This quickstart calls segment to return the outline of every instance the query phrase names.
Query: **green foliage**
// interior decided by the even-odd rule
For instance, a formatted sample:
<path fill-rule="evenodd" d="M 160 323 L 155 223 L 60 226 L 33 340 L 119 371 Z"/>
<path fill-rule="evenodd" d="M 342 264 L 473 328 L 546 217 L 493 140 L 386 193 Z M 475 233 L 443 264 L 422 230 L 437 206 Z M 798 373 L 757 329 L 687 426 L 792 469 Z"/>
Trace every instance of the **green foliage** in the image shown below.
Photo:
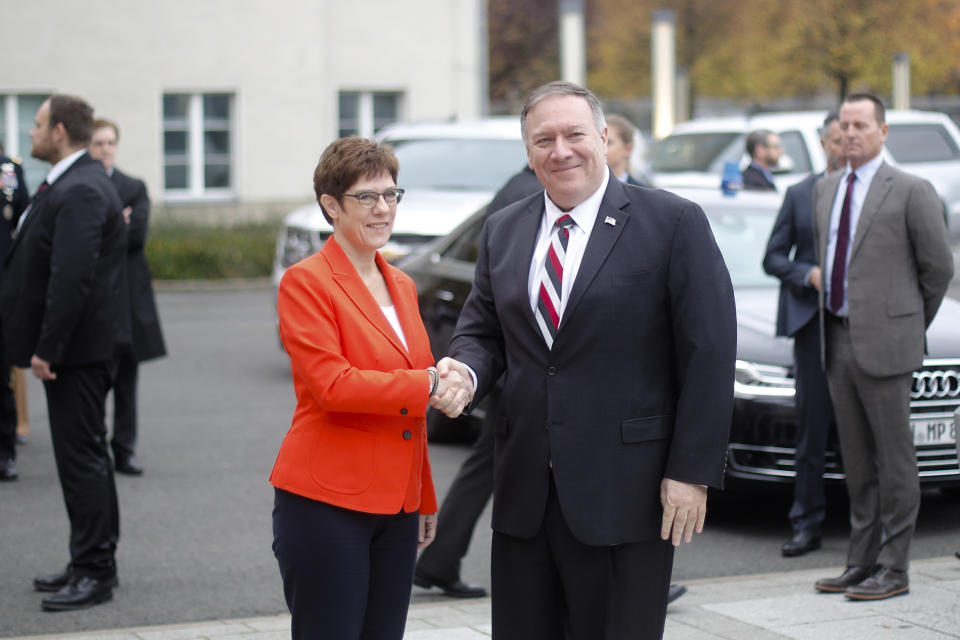
<path fill-rule="evenodd" d="M 248 223 L 232 226 L 204 226 L 179 222 L 157 224 L 151 228 L 145 252 L 155 279 L 166 280 L 214 279 L 233 278 L 255 278 L 269 276 L 271 272 L 277 231 L 280 223 Z"/>

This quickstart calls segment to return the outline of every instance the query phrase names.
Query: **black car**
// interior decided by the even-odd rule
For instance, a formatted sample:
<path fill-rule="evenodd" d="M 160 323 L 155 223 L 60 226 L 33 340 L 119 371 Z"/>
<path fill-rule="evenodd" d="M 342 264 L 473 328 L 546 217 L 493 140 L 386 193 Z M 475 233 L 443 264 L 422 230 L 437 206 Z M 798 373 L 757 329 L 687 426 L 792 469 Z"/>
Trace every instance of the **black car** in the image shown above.
<path fill-rule="evenodd" d="M 733 478 L 764 481 L 789 481 L 793 479 L 796 430 L 794 368 L 791 340 L 775 336 L 779 281 L 763 273 L 760 261 L 781 201 L 777 194 L 744 192 L 727 198 L 717 190 L 688 189 L 676 193 L 700 204 L 705 210 L 728 267 L 735 289 L 738 325 L 738 356 L 733 394 L 735 399 L 728 452 L 727 475 Z M 915 371 L 910 414 L 922 483 L 960 484 L 954 411 L 960 406 L 960 302 L 947 298 L 927 333 L 928 355 L 921 370 Z M 441 357 L 446 351 L 460 311 L 470 291 L 485 210 L 480 210 L 449 234 L 398 264 L 417 282 L 421 312 L 435 356 Z M 477 435 L 477 417 L 490 408 L 481 404 L 472 416 L 452 421 L 435 414 L 428 419 L 431 440 L 468 439 Z M 834 482 L 845 477 L 834 428 L 830 431 L 825 478 Z"/>

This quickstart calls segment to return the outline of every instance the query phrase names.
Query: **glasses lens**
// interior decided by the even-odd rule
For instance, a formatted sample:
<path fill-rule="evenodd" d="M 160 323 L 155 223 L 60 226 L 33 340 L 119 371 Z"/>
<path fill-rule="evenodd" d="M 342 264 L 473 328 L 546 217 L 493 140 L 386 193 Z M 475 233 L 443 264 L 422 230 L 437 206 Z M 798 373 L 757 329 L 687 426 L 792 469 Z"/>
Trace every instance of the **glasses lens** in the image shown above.
<path fill-rule="evenodd" d="M 403 191 L 398 189 L 388 190 L 382 194 L 385 201 L 388 205 L 394 205 L 398 203 L 402 197 Z"/>
<path fill-rule="evenodd" d="M 360 205 L 365 208 L 374 208 L 376 205 L 379 198 L 379 194 L 368 192 L 358 194 L 357 199 Z"/>

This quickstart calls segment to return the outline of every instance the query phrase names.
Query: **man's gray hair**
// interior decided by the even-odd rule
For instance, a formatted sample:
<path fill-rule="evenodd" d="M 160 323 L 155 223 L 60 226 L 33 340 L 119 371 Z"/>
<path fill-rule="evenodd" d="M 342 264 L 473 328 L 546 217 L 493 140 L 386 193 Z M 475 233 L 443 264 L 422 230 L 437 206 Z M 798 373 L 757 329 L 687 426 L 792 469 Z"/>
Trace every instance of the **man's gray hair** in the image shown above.
<path fill-rule="evenodd" d="M 558 95 L 562 96 L 567 95 L 580 97 L 586 100 L 590 107 L 593 114 L 598 133 L 602 134 L 606 124 L 602 106 L 597 98 L 591 91 L 573 83 L 565 81 L 555 81 L 538 87 L 530 94 L 523 107 L 521 114 L 521 132 L 525 144 L 527 142 L 526 119 L 529 112 L 536 104 L 545 98 Z"/>

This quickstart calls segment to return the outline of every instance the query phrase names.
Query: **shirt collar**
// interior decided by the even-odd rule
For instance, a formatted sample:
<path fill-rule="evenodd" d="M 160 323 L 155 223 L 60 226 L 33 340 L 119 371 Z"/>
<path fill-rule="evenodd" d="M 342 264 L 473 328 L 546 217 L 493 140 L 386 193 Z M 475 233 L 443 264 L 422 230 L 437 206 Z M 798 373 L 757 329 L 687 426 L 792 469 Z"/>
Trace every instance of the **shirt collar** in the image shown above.
<path fill-rule="evenodd" d="M 865 163 L 855 170 L 852 170 L 848 162 L 844 174 L 844 180 L 852 172 L 856 174 L 858 181 L 865 185 L 870 184 L 873 178 L 883 161 L 883 154 L 879 153 L 873 158 Z"/>
<path fill-rule="evenodd" d="M 86 149 L 80 149 L 57 162 L 50 170 L 46 178 L 47 185 L 51 185 L 77 161 L 86 151 Z"/>
<path fill-rule="evenodd" d="M 583 202 L 566 212 L 560 210 L 544 191 L 545 208 L 546 220 L 548 224 L 547 228 L 550 229 L 562 215 L 567 214 L 573 218 L 577 226 L 584 230 L 591 229 L 595 221 L 605 192 L 609 181 L 610 173 L 609 168 L 605 173 L 601 184 L 595 192 Z"/>

